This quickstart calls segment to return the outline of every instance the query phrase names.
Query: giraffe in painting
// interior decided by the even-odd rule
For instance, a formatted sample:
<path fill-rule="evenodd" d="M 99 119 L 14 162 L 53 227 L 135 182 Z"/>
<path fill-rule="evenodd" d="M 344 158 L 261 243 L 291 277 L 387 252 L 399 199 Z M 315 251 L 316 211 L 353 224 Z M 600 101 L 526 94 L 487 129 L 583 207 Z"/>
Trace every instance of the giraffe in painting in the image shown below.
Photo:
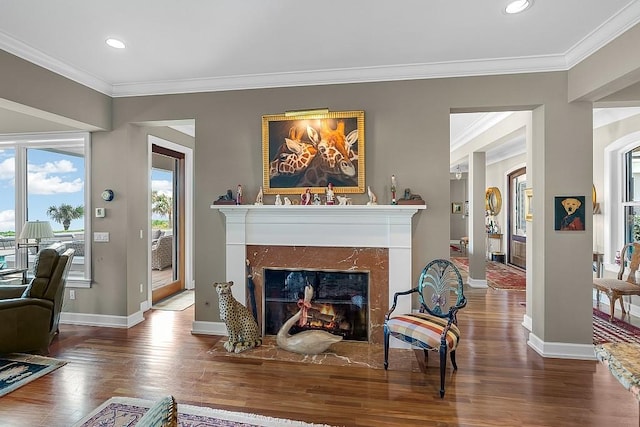
<path fill-rule="evenodd" d="M 310 139 L 317 147 L 328 169 L 327 173 L 340 174 L 350 178 L 356 176 L 356 168 L 354 162 L 357 158 L 357 154 L 353 149 L 353 144 L 358 140 L 358 130 L 353 130 L 346 137 L 344 133 L 345 127 L 344 121 L 339 121 L 335 130 L 330 128 L 326 121 L 322 121 L 319 134 L 312 126 L 307 126 L 307 132 Z"/>
<path fill-rule="evenodd" d="M 274 159 L 270 164 L 270 178 L 282 175 L 294 175 L 303 172 L 310 164 L 317 154 L 318 150 L 313 144 L 310 144 L 300 141 L 305 130 L 292 127 L 289 132 L 289 138 L 285 138 L 285 142 L 280 147 Z"/>

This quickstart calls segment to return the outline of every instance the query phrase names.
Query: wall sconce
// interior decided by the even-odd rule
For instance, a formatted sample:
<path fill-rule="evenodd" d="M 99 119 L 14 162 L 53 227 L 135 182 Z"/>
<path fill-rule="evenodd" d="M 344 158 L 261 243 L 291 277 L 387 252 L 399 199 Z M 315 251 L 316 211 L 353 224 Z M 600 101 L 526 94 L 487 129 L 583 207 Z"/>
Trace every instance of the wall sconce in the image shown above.
<path fill-rule="evenodd" d="M 458 165 L 455 173 L 455 177 L 458 181 L 459 180 L 462 178 L 462 174 L 463 175 L 459 165 Z"/>

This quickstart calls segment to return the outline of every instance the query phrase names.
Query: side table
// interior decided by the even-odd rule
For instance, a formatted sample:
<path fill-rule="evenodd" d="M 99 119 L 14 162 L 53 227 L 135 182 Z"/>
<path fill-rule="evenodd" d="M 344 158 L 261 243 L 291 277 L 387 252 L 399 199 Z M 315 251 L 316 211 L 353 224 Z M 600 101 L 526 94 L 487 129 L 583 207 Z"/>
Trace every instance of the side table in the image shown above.
<path fill-rule="evenodd" d="M 13 268 L 11 269 L 0 269 L 0 278 L 2 278 L 8 276 L 21 274 L 22 278 L 22 284 L 26 284 L 27 282 L 27 273 L 28 269 L 26 268 Z"/>

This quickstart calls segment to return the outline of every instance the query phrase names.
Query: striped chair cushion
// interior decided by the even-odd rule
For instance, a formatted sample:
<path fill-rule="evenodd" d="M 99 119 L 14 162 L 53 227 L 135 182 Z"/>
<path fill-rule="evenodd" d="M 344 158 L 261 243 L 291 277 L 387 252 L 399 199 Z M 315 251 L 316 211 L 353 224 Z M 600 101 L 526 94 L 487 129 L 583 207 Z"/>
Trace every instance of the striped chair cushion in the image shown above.
<path fill-rule="evenodd" d="M 178 413 L 177 404 L 173 396 L 169 395 L 162 398 L 154 403 L 135 425 L 138 427 L 177 427 L 178 425 L 177 419 Z"/>
<path fill-rule="evenodd" d="M 447 319 L 436 317 L 423 313 L 414 313 L 396 316 L 391 318 L 386 324 L 391 335 L 401 340 L 421 348 L 430 349 L 440 349 L 441 335 L 448 322 Z M 458 344 L 460 336 L 460 332 L 456 325 L 452 324 L 447 334 L 446 338 L 449 351 L 455 350 Z"/>

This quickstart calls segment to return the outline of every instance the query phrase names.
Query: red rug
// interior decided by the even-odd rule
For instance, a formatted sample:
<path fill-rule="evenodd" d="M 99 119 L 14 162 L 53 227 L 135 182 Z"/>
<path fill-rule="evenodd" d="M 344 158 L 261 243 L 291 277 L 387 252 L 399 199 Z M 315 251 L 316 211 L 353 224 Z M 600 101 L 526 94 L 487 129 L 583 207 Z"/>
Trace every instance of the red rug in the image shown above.
<path fill-rule="evenodd" d="M 632 325 L 619 319 L 614 318 L 613 322 L 609 322 L 610 315 L 601 311 L 596 308 L 593 308 L 593 343 L 596 345 L 608 342 L 619 342 L 640 343 L 640 328 Z"/>
<path fill-rule="evenodd" d="M 486 271 L 487 283 L 491 288 L 502 290 L 511 290 L 526 291 L 526 276 L 524 271 L 518 269 L 505 264 L 492 261 L 487 261 Z M 459 269 L 464 270 L 468 275 L 468 258 L 464 257 L 452 257 L 451 260 Z"/>

